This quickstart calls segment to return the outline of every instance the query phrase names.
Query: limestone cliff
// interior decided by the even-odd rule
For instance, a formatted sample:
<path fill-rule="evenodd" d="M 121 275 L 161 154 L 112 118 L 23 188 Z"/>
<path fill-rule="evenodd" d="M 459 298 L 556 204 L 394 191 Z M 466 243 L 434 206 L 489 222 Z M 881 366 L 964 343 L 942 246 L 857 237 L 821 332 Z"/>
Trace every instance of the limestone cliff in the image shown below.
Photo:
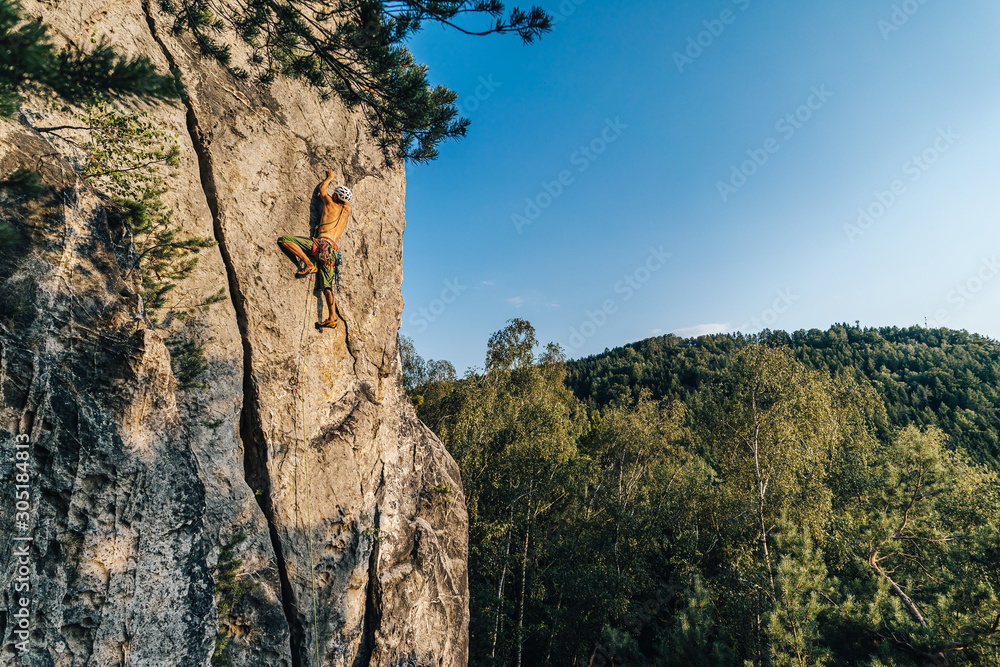
<path fill-rule="evenodd" d="M 303 87 L 280 80 L 266 91 L 238 82 L 170 35 L 153 3 L 70 0 L 24 4 L 66 41 L 85 45 L 92 35 L 106 37 L 123 53 L 147 55 L 164 70 L 179 67 L 188 92 L 182 105 L 149 107 L 157 122 L 177 135 L 183 162 L 169 183 L 168 202 L 188 232 L 218 240 L 170 298 L 180 310 L 225 285 L 228 301 L 189 311 L 187 322 L 153 328 L 140 300 L 130 232 L 107 200 L 84 184 L 64 157 L 33 128 L 59 122 L 52 114 L 26 115 L 20 123 L 0 121 L 0 179 L 22 166 L 40 171 L 47 193 L 39 200 L 3 194 L 4 212 L 16 210 L 23 242 L 0 248 L 0 432 L 4 489 L 0 525 L 6 538 L 0 552 L 5 581 L 0 596 L 0 663 L 35 665 L 209 665 L 219 629 L 216 571 L 223 545 L 234 543 L 238 581 L 257 585 L 239 598 L 223 623 L 228 641 L 223 655 L 232 665 L 464 665 L 467 661 L 467 520 L 458 468 L 433 434 L 418 421 L 402 389 L 397 332 L 400 323 L 405 184 L 403 171 L 386 169 L 355 116 Z M 329 167 L 355 194 L 354 215 L 340 243 L 346 262 L 337 304 L 338 329 L 321 334 L 310 325 L 319 301 L 274 242 L 283 233 L 306 235 L 316 210 L 314 188 Z M 203 343 L 210 364 L 204 387 L 178 390 L 164 341 L 181 327 Z M 30 438 L 29 519 L 17 516 L 13 488 L 17 435 Z M 30 572 L 30 648 L 25 654 L 16 649 L 20 595 L 14 587 L 25 559 Z"/>

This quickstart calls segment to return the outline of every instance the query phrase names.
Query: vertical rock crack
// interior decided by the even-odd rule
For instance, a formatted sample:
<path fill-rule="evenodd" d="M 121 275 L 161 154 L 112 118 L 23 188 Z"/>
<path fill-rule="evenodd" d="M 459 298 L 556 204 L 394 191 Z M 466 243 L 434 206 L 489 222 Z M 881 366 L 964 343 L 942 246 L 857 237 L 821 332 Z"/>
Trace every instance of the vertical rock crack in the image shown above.
<path fill-rule="evenodd" d="M 273 511 L 270 500 L 270 480 L 267 470 L 267 447 L 257 410 L 258 398 L 252 375 L 252 348 L 247 333 L 248 319 L 245 299 L 237 278 L 234 261 L 226 240 L 220 212 L 212 158 L 210 153 L 190 96 L 184 91 L 182 99 L 186 112 L 187 130 L 197 158 L 201 186 L 212 217 L 213 233 L 218 245 L 226 272 L 229 291 L 236 315 L 243 351 L 243 399 L 239 427 L 240 437 L 244 447 L 244 476 L 267 521 L 271 541 L 280 580 L 282 605 L 290 631 L 290 650 L 293 667 L 300 667 L 304 638 L 304 630 L 300 621 L 284 558 L 281 544 L 273 518 Z M 151 36 L 158 45 L 172 70 L 180 71 L 174 58 L 158 35 L 149 0 L 143 0 L 142 6 Z"/>

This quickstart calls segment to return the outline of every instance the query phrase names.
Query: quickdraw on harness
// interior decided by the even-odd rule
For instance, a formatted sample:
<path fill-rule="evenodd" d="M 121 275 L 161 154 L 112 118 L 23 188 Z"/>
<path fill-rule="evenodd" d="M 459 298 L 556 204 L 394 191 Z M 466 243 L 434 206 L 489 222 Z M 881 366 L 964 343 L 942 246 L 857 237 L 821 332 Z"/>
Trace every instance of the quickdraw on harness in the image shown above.
<path fill-rule="evenodd" d="M 310 254 L 315 256 L 321 265 L 333 268 L 336 286 L 338 293 L 341 279 L 341 275 L 340 268 L 343 262 L 342 254 L 339 250 L 337 244 L 327 238 L 322 237 L 313 239 L 313 247 Z"/>

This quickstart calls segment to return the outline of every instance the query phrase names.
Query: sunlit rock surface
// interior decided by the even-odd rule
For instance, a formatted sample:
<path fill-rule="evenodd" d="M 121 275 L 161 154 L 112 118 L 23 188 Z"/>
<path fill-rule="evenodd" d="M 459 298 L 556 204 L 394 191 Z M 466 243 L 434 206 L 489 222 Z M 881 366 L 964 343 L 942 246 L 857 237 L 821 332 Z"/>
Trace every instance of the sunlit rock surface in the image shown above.
<path fill-rule="evenodd" d="M 92 36 L 106 36 L 121 52 L 146 54 L 163 69 L 180 67 L 189 95 L 183 105 L 147 107 L 155 120 L 178 137 L 183 163 L 169 181 L 168 202 L 189 233 L 217 239 L 219 246 L 201 252 L 197 271 L 170 296 L 175 307 L 195 306 L 222 286 L 231 298 L 154 329 L 142 306 L 129 233 L 110 205 L 80 180 L 69 162 L 33 128 L 60 124 L 66 119 L 40 107 L 20 123 L 0 121 L 0 179 L 22 166 L 40 171 L 48 191 L 39 203 L 4 194 L 3 204 L 28 222 L 23 243 L 0 248 L 0 378 L 4 489 L 0 523 L 5 535 L 32 537 L 30 542 L 6 540 L 1 552 L 5 581 L 0 597 L 1 663 L 40 665 L 207 665 L 215 649 L 218 625 L 215 574 L 222 546 L 233 542 L 239 582 L 257 582 L 225 620 L 225 656 L 234 665 L 464 665 L 467 661 L 467 520 L 458 468 L 434 435 L 417 420 L 402 388 L 397 332 L 400 323 L 405 184 L 402 169 L 388 170 L 355 117 L 300 86 L 279 82 L 266 92 L 234 80 L 174 37 L 153 4 L 74 2 L 24 4 L 27 12 L 44 17 L 57 37 L 86 47 Z M 337 306 L 339 327 L 321 334 L 312 327 L 319 301 L 274 243 L 281 234 L 307 235 L 318 206 L 313 192 L 328 168 L 355 193 L 354 215 L 340 243 L 346 261 Z M 164 338 L 189 336 L 204 344 L 210 367 L 202 387 L 178 391 Z M 30 544 L 31 639 L 28 653 L 16 652 L 18 547 Z M 14 502 L 14 435 L 31 437 L 30 521 L 18 528 Z M 449 487 L 448 502 L 428 490 Z"/>

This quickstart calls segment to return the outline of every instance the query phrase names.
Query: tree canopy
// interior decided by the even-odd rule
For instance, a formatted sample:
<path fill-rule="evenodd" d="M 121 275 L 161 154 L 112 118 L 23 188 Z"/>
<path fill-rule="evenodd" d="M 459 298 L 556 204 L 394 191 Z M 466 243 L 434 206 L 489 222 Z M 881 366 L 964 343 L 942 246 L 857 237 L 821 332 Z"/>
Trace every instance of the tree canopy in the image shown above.
<path fill-rule="evenodd" d="M 421 397 L 417 414 L 436 431 L 461 467 L 470 519 L 470 665 L 762 666 L 923 667 L 927 665 L 994 665 L 1000 663 L 1000 486 L 995 473 L 966 454 L 977 433 L 958 428 L 950 438 L 939 423 L 900 423 L 922 412 L 892 402 L 891 386 L 924 363 L 922 382 L 962 375 L 983 376 L 997 357 L 995 343 L 959 332 L 888 330 L 770 333 L 754 338 L 652 339 L 587 359 L 567 362 L 556 345 L 540 349 L 531 324 L 515 319 L 489 339 L 484 366 L 460 379 L 433 378 L 411 392 Z M 894 362 L 888 379 L 863 372 L 872 358 Z M 964 381 L 947 382 L 953 392 L 934 394 L 946 406 Z"/>
<path fill-rule="evenodd" d="M 19 110 L 24 93 L 34 91 L 52 91 L 71 103 L 90 103 L 110 97 L 134 96 L 145 99 L 172 100 L 179 98 L 182 90 L 179 78 L 173 74 L 161 76 L 147 57 L 128 58 L 118 54 L 108 43 L 100 42 L 89 53 L 70 47 L 58 49 L 52 44 L 47 28 L 39 18 L 24 22 L 19 3 L 14 0 L 0 0 L 0 114 L 10 116 Z"/>
<path fill-rule="evenodd" d="M 750 337 L 722 334 L 685 340 L 671 335 L 648 339 L 568 363 L 568 381 L 577 397 L 596 408 L 623 396 L 636 397 L 645 388 L 656 398 L 679 399 L 692 406 L 703 400 L 702 389 L 715 383 L 732 362 L 738 349 L 758 343 L 768 347 L 786 347 L 806 367 L 833 375 L 850 375 L 861 384 L 870 384 L 884 403 L 886 418 L 879 426 L 880 437 L 887 438 L 890 428 L 937 426 L 974 459 L 1000 470 L 1000 342 L 960 330 L 886 327 L 869 329 L 840 323 L 827 330 L 769 331 Z"/>
<path fill-rule="evenodd" d="M 427 66 L 415 62 L 404 42 L 428 22 L 441 24 L 471 35 L 515 33 L 527 44 L 551 29 L 551 18 L 540 8 L 506 10 L 500 0 L 240 0 L 235 2 L 204 0 L 160 0 L 160 8 L 174 18 L 174 33 L 191 35 L 202 53 L 229 68 L 236 75 L 266 86 L 280 75 L 306 81 L 325 95 L 337 95 L 349 109 L 360 109 L 370 133 L 379 145 L 388 164 L 396 160 L 426 161 L 437 157 L 437 145 L 446 139 L 464 136 L 470 121 L 458 116 L 456 93 L 441 85 L 432 87 L 427 80 Z M 225 40 L 228 35 L 236 38 L 250 51 L 246 60 L 236 58 Z"/>

